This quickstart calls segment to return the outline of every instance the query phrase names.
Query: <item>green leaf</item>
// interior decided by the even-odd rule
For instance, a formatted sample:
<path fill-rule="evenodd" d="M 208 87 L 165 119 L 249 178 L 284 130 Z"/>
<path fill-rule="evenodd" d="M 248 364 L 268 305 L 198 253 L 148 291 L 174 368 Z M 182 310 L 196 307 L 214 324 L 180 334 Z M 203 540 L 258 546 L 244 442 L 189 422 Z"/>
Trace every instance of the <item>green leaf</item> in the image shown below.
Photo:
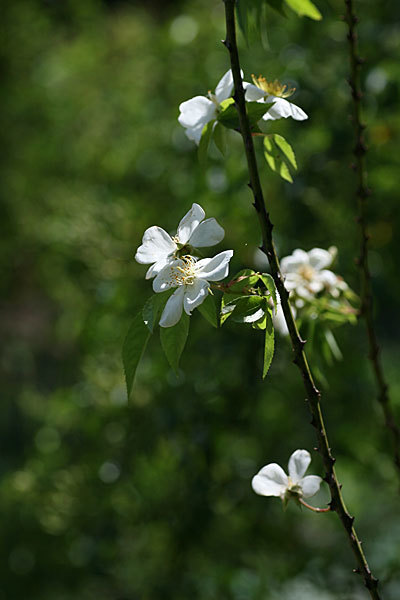
<path fill-rule="evenodd" d="M 250 126 L 253 127 L 260 121 L 264 114 L 273 106 L 274 102 L 264 103 L 266 102 L 246 102 L 246 106 L 248 117 L 250 122 Z"/>
<path fill-rule="evenodd" d="M 249 288 L 255 285 L 259 279 L 259 275 L 253 270 L 249 269 L 243 269 L 235 275 L 229 283 L 229 292 L 237 293 L 242 292 L 244 288 Z"/>
<path fill-rule="evenodd" d="M 136 316 L 130 326 L 123 344 L 122 355 L 128 398 L 130 397 L 137 368 L 151 334 L 148 327 L 147 328 L 143 321 L 142 310 Z"/>
<path fill-rule="evenodd" d="M 267 273 L 262 273 L 258 275 L 266 287 L 270 294 L 273 300 L 275 311 L 277 308 L 277 303 L 276 288 L 275 283 L 271 275 Z"/>
<path fill-rule="evenodd" d="M 236 130 L 240 129 L 240 125 L 239 116 L 236 108 L 233 99 L 228 99 L 233 101 L 224 106 L 224 101 L 221 105 L 221 110 L 216 119 L 226 128 Z M 254 128 L 259 120 L 260 121 L 262 117 L 274 103 L 246 102 L 246 108 L 251 128 Z"/>
<path fill-rule="evenodd" d="M 297 164 L 293 150 L 286 140 L 281 136 L 277 134 L 269 134 L 264 137 L 264 155 L 268 164 L 272 170 L 278 173 L 282 178 L 291 183 L 294 181 L 293 180 L 289 170 L 289 164 L 292 168 L 297 169 Z"/>
<path fill-rule="evenodd" d="M 171 296 L 174 290 L 172 289 L 161 293 L 153 294 L 146 302 L 143 308 L 142 313 L 143 322 L 148 328 L 151 333 L 153 334 L 154 326 L 158 324 L 158 318 L 169 297 Z"/>
<path fill-rule="evenodd" d="M 235 322 L 242 323 L 251 323 L 256 321 L 262 318 L 264 310 L 263 307 L 264 302 L 264 298 L 259 296 L 253 295 L 251 296 L 243 296 L 238 299 L 235 304 L 235 308 L 232 317 Z"/>
<path fill-rule="evenodd" d="M 218 321 L 217 310 L 216 306 L 215 297 L 209 294 L 206 298 L 198 307 L 198 309 L 202 315 L 213 327 L 218 328 L 219 324 Z"/>
<path fill-rule="evenodd" d="M 295 12 L 300 16 L 306 16 L 312 19 L 317 20 L 321 20 L 322 16 L 320 12 L 316 6 L 309 0 L 285 0 L 287 5 Z"/>
<path fill-rule="evenodd" d="M 179 362 L 181 356 L 187 340 L 189 329 L 189 322 L 190 318 L 184 311 L 181 318 L 175 326 L 166 328 L 160 327 L 160 334 L 161 344 L 168 361 L 173 370 L 177 373 L 178 372 Z"/>
<path fill-rule="evenodd" d="M 217 122 L 213 132 L 213 139 L 216 146 L 223 156 L 225 156 L 227 149 L 226 132 L 226 128 L 225 128 L 221 125 L 222 124 Z"/>
<path fill-rule="evenodd" d="M 264 351 L 263 374 L 263 378 L 265 378 L 267 374 L 271 364 L 274 353 L 274 331 L 271 312 L 267 310 L 267 322 L 265 330 L 265 344 Z"/>
<path fill-rule="evenodd" d="M 215 120 L 212 120 L 205 125 L 203 129 L 198 149 L 198 157 L 199 163 L 203 166 L 206 164 L 207 160 L 208 149 L 211 141 Z"/>
<path fill-rule="evenodd" d="M 286 18 L 286 14 L 284 10 L 283 4 L 283 0 L 266 0 L 267 4 L 282 15 L 282 16 Z"/>

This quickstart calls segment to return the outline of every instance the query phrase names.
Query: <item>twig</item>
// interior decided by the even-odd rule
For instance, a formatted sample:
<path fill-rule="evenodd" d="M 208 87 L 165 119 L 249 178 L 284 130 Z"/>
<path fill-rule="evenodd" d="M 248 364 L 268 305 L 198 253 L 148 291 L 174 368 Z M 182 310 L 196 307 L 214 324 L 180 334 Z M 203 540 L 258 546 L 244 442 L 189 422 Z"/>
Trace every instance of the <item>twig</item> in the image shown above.
<path fill-rule="evenodd" d="M 319 513 L 324 513 L 329 512 L 331 511 L 331 507 L 329 506 L 326 508 L 322 508 L 314 507 L 307 503 L 301 498 L 298 499 L 298 500 L 300 504 L 301 504 L 308 509 L 314 512 Z"/>
<path fill-rule="evenodd" d="M 354 128 L 355 144 L 353 151 L 355 159 L 354 169 L 357 177 L 357 188 L 356 192 L 360 238 L 360 257 L 356 260 L 360 270 L 361 300 L 360 316 L 364 318 L 368 338 L 369 352 L 368 356 L 372 367 L 378 391 L 377 399 L 381 406 L 384 415 L 385 425 L 390 432 L 392 440 L 395 465 L 400 473 L 400 430 L 395 421 L 390 402 L 388 389 L 383 370 L 373 315 L 373 298 L 368 256 L 367 209 L 367 199 L 370 193 L 367 183 L 367 171 L 365 161 L 366 146 L 364 139 L 364 132 L 365 126 L 361 121 L 361 101 L 362 95 L 360 81 L 360 67 L 363 62 L 358 53 L 356 25 L 358 20 L 354 10 L 353 0 L 345 0 L 346 10 L 346 20 L 348 27 L 348 33 L 347 37 L 349 44 L 350 70 L 349 84 L 353 101 L 353 114 L 352 119 Z"/>
<path fill-rule="evenodd" d="M 236 108 L 239 116 L 240 130 L 243 140 L 248 166 L 250 182 L 249 186 L 253 192 L 254 204 L 258 217 L 262 235 L 262 244 L 261 249 L 266 255 L 269 261 L 271 272 L 281 299 L 281 303 L 291 341 L 294 356 L 293 360 L 301 373 L 308 400 L 308 405 L 312 416 L 311 423 L 315 429 L 318 442 L 318 449 L 322 457 L 326 473 L 325 480 L 330 487 L 331 499 L 329 505 L 331 510 L 337 513 L 344 528 L 358 566 L 356 572 L 362 574 L 365 584 L 373 600 L 381 600 L 378 591 L 378 581 L 371 572 L 353 524 L 354 518 L 348 512 L 344 503 L 334 467 L 335 460 L 332 456 L 322 415 L 320 403 L 320 393 L 314 383 L 304 350 L 305 341 L 299 335 L 291 310 L 288 293 L 285 288 L 275 248 L 272 234 L 273 226 L 266 208 L 258 171 L 253 141 L 246 109 L 245 97 L 242 82 L 236 37 L 235 10 L 235 0 L 223 0 L 225 5 L 226 25 L 226 38 L 224 43 L 229 52 L 235 88 L 234 99 Z"/>

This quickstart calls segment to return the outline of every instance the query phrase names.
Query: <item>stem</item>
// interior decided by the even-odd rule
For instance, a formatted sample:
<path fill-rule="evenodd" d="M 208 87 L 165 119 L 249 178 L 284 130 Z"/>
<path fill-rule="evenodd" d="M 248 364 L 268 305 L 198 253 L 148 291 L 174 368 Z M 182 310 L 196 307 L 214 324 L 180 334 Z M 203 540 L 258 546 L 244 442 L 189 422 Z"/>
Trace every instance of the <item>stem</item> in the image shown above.
<path fill-rule="evenodd" d="M 382 365 L 373 316 L 373 298 L 368 256 L 367 209 L 367 199 L 370 193 L 367 183 L 367 172 L 365 160 L 366 147 L 364 141 L 364 133 L 365 126 L 361 121 L 361 101 L 362 95 L 360 81 L 360 67 L 363 62 L 358 53 L 356 25 L 358 20 L 354 10 L 353 0 L 345 0 L 346 10 L 346 21 L 348 25 L 348 32 L 350 67 L 351 71 L 349 81 L 353 103 L 353 121 L 355 140 L 355 146 L 353 151 L 355 158 L 354 168 L 357 178 L 357 188 L 356 192 L 360 238 L 360 255 L 357 261 L 360 271 L 361 301 L 360 316 L 364 318 L 368 338 L 369 352 L 368 356 L 372 367 L 378 391 L 377 399 L 381 406 L 384 415 L 385 425 L 390 432 L 392 440 L 395 467 L 400 471 L 400 431 L 395 421 L 390 403 L 388 388 L 385 378 Z"/>
<path fill-rule="evenodd" d="M 298 501 L 305 507 L 313 512 L 322 513 L 330 512 L 331 510 L 330 506 L 329 506 L 326 508 L 320 508 L 314 507 L 305 502 L 302 498 L 299 498 Z"/>
<path fill-rule="evenodd" d="M 320 403 L 320 393 L 314 383 L 304 350 L 305 341 L 299 335 L 291 310 L 288 293 L 285 288 L 283 278 L 281 273 L 272 235 L 273 226 L 266 208 L 258 171 L 253 141 L 246 109 L 245 97 L 242 82 L 236 36 L 235 11 L 235 0 L 223 0 L 225 5 L 226 25 L 226 39 L 224 43 L 229 52 L 235 88 L 234 98 L 239 117 L 240 129 L 243 140 L 248 166 L 251 189 L 262 235 L 262 244 L 261 249 L 268 258 L 273 278 L 281 299 L 281 303 L 291 341 L 294 357 L 293 361 L 301 373 L 308 400 L 308 405 L 312 416 L 311 423 L 315 429 L 318 442 L 318 449 L 321 455 L 326 473 L 325 480 L 330 487 L 331 499 L 329 505 L 331 510 L 336 512 L 343 526 L 347 536 L 358 566 L 356 572 L 362 574 L 365 584 L 373 600 L 381 600 L 377 589 L 378 580 L 372 575 L 358 537 L 353 524 L 354 518 L 348 512 L 344 503 L 334 466 L 335 460 L 332 456 L 322 415 Z"/>

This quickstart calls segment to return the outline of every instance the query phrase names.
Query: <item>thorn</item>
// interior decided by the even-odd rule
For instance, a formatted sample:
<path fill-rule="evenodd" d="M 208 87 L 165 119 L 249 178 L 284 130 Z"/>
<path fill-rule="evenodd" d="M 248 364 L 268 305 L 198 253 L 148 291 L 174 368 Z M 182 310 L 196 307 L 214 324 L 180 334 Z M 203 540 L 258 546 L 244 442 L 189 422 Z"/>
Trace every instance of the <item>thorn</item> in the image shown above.
<path fill-rule="evenodd" d="M 354 574 L 360 574 L 361 572 L 359 568 L 357 567 L 358 568 L 354 568 L 353 571 Z"/>

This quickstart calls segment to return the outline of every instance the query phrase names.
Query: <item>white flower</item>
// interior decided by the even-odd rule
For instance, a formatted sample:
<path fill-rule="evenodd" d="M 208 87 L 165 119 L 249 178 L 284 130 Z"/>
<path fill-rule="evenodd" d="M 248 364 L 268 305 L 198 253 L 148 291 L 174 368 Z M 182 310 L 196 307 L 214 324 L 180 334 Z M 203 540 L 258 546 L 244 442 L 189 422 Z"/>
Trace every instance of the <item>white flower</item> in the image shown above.
<path fill-rule="evenodd" d="M 332 248 L 328 251 L 317 247 L 307 252 L 297 248 L 292 255 L 285 257 L 281 260 L 281 271 L 285 278 L 285 286 L 288 291 L 306 300 L 312 300 L 315 295 L 324 290 L 328 291 L 333 297 L 338 297 L 343 290 L 347 289 L 347 284 L 338 276 L 326 268 L 332 264 L 336 252 L 336 248 Z"/>
<path fill-rule="evenodd" d="M 310 453 L 306 450 L 298 449 L 290 456 L 288 467 L 289 477 L 278 464 L 272 463 L 265 466 L 252 478 L 252 488 L 258 495 L 280 497 L 284 502 L 288 501 L 290 497 L 307 498 L 311 497 L 316 494 L 319 490 L 322 479 L 318 476 L 311 475 L 303 477 L 311 461 Z"/>
<path fill-rule="evenodd" d="M 178 119 L 179 123 L 185 128 L 187 137 L 192 140 L 198 145 L 199 144 L 204 126 L 211 121 L 217 118 L 218 109 L 222 101 L 228 99 L 231 95 L 233 88 L 233 80 L 232 71 L 228 70 L 218 83 L 214 94 L 208 91 L 208 97 L 202 96 L 197 96 L 180 104 L 179 108 L 180 112 Z"/>
<path fill-rule="evenodd" d="M 149 227 L 143 235 L 142 244 L 137 250 L 135 258 L 140 264 L 151 264 L 146 274 L 146 279 L 152 278 L 160 272 L 163 268 L 177 257 L 177 253 L 186 246 L 198 248 L 213 246 L 219 243 L 223 238 L 225 234 L 224 230 L 217 222 L 214 218 L 209 218 L 204 221 L 205 213 L 201 206 L 194 203 L 189 211 L 182 219 L 179 223 L 176 236 L 172 237 L 163 229 L 157 226 Z"/>
<path fill-rule="evenodd" d="M 153 290 L 157 293 L 176 287 L 178 288 L 167 301 L 159 323 L 161 327 L 170 327 L 179 322 L 183 308 L 187 314 L 191 316 L 191 311 L 202 303 L 210 292 L 209 281 L 219 281 L 227 276 L 229 268 L 229 262 L 233 254 L 233 250 L 227 250 L 211 258 L 197 260 L 191 256 L 185 256 L 181 259 L 176 260 L 162 269 L 153 281 Z"/>
<path fill-rule="evenodd" d="M 260 76 L 257 78 L 252 74 L 253 84 L 246 82 L 242 83 L 245 89 L 245 97 L 247 101 L 256 101 L 262 103 L 274 103 L 272 107 L 268 109 L 261 119 L 266 120 L 276 120 L 282 118 L 286 118 L 290 117 L 296 120 L 302 121 L 309 117 L 301 108 L 285 99 L 293 94 L 295 90 L 280 83 L 276 80 L 272 82 L 268 82 L 264 77 Z"/>

